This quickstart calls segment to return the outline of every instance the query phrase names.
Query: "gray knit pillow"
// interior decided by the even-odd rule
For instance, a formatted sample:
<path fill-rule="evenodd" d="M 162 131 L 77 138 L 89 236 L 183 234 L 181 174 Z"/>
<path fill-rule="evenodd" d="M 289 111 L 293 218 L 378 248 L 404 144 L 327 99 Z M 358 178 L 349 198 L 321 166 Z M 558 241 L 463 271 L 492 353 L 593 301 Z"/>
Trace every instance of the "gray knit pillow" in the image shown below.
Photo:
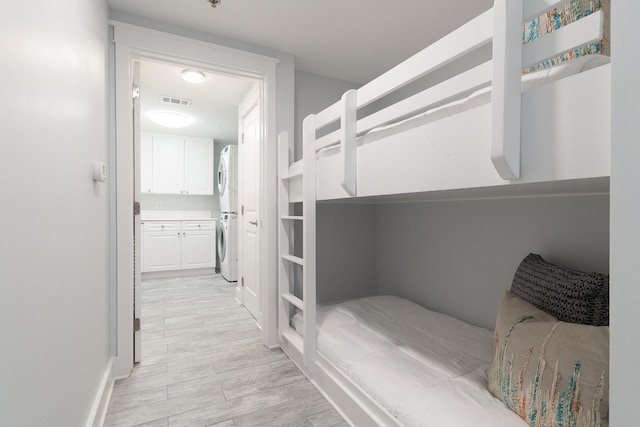
<path fill-rule="evenodd" d="M 552 315 L 562 321 L 595 326 L 609 326 L 609 276 L 597 273 L 587 273 L 555 265 L 547 262 L 538 254 L 529 254 L 520 264 L 514 276 L 511 288 L 513 293 L 538 308 Z"/>

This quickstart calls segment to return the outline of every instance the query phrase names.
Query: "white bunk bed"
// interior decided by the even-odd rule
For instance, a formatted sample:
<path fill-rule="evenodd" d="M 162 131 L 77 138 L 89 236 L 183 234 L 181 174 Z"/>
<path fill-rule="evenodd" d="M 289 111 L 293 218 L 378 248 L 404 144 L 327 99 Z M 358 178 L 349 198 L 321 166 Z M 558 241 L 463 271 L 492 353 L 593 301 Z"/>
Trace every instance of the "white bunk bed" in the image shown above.
<path fill-rule="evenodd" d="M 279 240 L 280 256 L 279 279 L 279 324 L 281 346 L 352 425 L 403 425 L 366 390 L 355 384 L 317 350 L 315 238 L 316 202 L 320 200 L 390 197 L 418 192 L 425 197 L 487 197 L 542 193 L 607 193 L 610 173 L 610 66 L 596 57 L 570 61 L 564 66 L 542 72 L 546 79 L 522 78 L 522 69 L 603 38 L 604 13 L 598 11 L 526 45 L 522 44 L 522 24 L 567 1 L 563 0 L 495 0 L 494 7 L 359 89 L 346 92 L 339 102 L 304 119 L 302 141 L 303 159 L 292 163 L 294 145 L 285 132 L 279 136 Z M 492 59 L 390 105 L 387 98 L 411 83 L 492 42 Z M 302 258 L 294 255 L 293 231 L 295 222 L 302 222 L 303 238 Z M 303 298 L 294 295 L 293 286 L 296 265 L 302 268 Z M 298 322 L 298 333 L 292 326 L 293 314 L 301 311 L 304 322 Z M 293 204 L 301 202 L 303 212 L 301 216 L 293 214 Z M 386 105 L 371 112 L 377 100 Z"/>

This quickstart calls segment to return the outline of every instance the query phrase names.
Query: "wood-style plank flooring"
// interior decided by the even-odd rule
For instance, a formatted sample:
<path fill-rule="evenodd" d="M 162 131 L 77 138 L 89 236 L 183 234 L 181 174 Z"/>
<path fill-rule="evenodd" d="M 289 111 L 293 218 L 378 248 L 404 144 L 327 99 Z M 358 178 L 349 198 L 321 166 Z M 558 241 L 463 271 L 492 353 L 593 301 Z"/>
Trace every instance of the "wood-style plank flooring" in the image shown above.
<path fill-rule="evenodd" d="M 252 316 L 234 300 L 234 286 L 218 275 L 146 281 L 142 283 L 142 362 L 135 367 L 131 377 L 116 382 L 106 420 L 105 426 L 196 426 L 229 427 L 274 426 L 327 427 L 347 425 L 337 413 L 280 349 L 268 349 L 261 344 L 260 334 Z"/>

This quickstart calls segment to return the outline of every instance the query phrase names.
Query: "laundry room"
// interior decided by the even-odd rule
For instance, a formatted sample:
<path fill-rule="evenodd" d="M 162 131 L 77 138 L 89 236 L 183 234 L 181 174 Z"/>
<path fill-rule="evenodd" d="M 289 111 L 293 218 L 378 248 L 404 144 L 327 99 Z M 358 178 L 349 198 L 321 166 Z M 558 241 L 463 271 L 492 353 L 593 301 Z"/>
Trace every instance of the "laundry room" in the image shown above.
<path fill-rule="evenodd" d="M 239 106 L 256 85 L 254 79 L 164 62 L 141 60 L 139 64 L 139 147 L 138 159 L 141 223 L 139 231 L 141 238 L 140 268 L 142 280 L 171 277 L 183 277 L 219 273 L 229 282 L 237 282 L 237 236 L 238 152 Z"/>

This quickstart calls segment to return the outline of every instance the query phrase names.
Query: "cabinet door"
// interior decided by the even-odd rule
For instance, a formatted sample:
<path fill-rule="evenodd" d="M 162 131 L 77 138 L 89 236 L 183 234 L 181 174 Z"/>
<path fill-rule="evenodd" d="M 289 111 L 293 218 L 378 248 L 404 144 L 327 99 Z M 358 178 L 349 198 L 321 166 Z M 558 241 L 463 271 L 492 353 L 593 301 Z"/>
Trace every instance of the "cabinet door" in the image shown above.
<path fill-rule="evenodd" d="M 152 193 L 153 177 L 153 166 L 152 157 L 153 147 L 152 134 L 141 133 L 140 173 L 141 185 L 141 193 Z"/>
<path fill-rule="evenodd" d="M 201 195 L 214 195 L 214 145 L 213 140 L 198 138 L 187 138 L 185 141 L 185 147 L 184 151 L 185 159 L 185 192 L 188 194 Z"/>
<path fill-rule="evenodd" d="M 154 135 L 152 149 L 152 192 L 157 193 L 180 194 L 184 194 L 184 141 L 181 137 L 164 136 Z"/>
<path fill-rule="evenodd" d="M 188 231 L 182 233 L 182 269 L 199 268 L 208 268 L 215 267 L 215 231 Z"/>
<path fill-rule="evenodd" d="M 142 255 L 143 260 L 143 272 L 165 271 L 170 270 L 176 270 L 181 268 L 181 233 L 178 231 L 161 231 L 157 232 L 143 232 L 143 245 L 144 251 Z"/>

